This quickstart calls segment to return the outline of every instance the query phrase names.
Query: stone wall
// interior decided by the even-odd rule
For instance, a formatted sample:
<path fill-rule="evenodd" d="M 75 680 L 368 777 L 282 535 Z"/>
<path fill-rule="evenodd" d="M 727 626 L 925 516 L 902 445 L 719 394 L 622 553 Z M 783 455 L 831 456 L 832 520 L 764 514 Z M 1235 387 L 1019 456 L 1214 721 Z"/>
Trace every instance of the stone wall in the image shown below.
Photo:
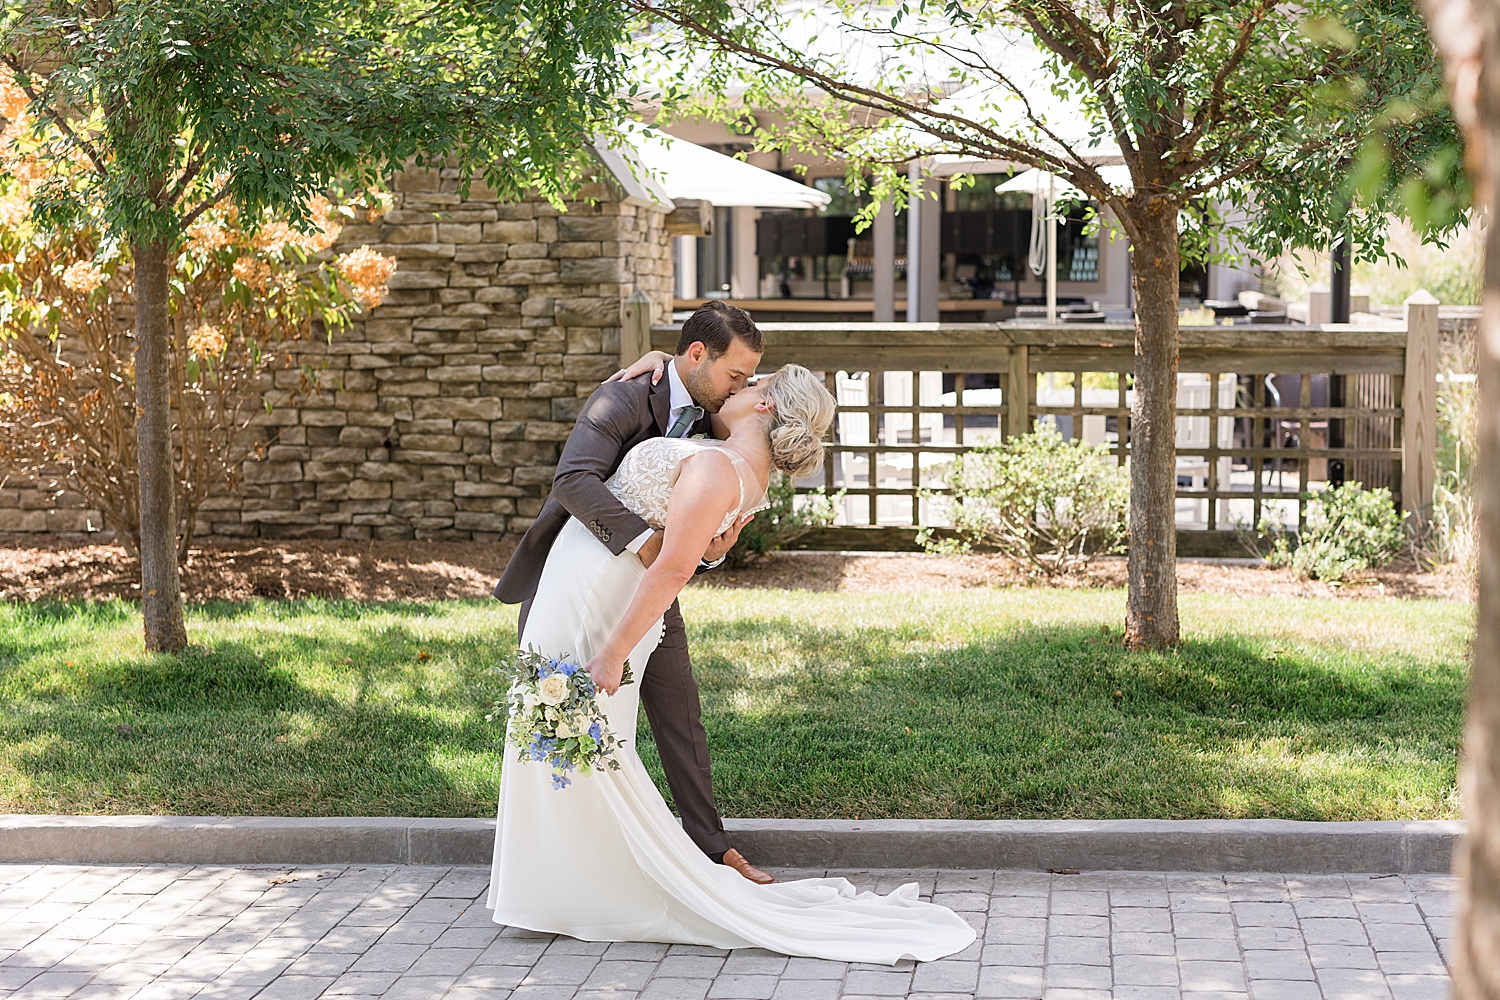
<path fill-rule="evenodd" d="M 479 181 L 461 198 L 455 171 L 409 171 L 394 178 L 395 205 L 376 225 L 352 225 L 343 230 L 336 252 L 367 244 L 399 260 L 386 301 L 326 343 L 318 339 L 301 359 L 318 372 L 316 392 L 291 394 L 301 376 L 295 368 L 277 372 L 271 412 L 257 419 L 268 443 L 259 460 L 245 462 L 243 491 L 210 498 L 199 511 L 199 537 L 492 540 L 530 525 L 549 489 L 558 453 L 585 398 L 618 366 L 622 304 L 637 289 L 651 297 L 657 318 L 669 316 L 672 267 L 663 207 L 629 195 L 606 173 L 560 212 L 541 198 L 501 204 Z M 53 507 L 40 492 L 0 486 L 0 530 L 74 532 L 101 525 L 97 512 Z"/>

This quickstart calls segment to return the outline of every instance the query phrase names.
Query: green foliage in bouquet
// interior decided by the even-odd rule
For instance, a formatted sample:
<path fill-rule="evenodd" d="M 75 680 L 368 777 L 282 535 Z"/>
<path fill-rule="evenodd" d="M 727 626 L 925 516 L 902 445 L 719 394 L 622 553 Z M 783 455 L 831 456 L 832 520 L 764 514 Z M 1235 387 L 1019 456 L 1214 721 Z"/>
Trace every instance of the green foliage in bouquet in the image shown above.
<path fill-rule="evenodd" d="M 550 764 L 554 789 L 566 788 L 571 782 L 570 772 L 586 774 L 597 768 L 620 769 L 614 756 L 620 744 L 608 726 L 605 694 L 599 690 L 584 668 L 564 657 L 553 658 L 533 649 L 523 649 L 499 669 L 510 681 L 506 702 L 495 702 L 496 712 L 485 717 L 490 722 L 503 712 L 506 719 L 506 743 L 517 751 L 517 761 Z M 634 681 L 627 661 L 621 681 L 622 686 Z"/>
<path fill-rule="evenodd" d="M 950 510 L 958 537 L 935 540 L 933 529 L 925 527 L 917 538 L 929 552 L 968 552 L 976 545 L 992 548 L 1050 578 L 1081 571 L 1100 553 L 1121 551 L 1124 545 L 1130 488 L 1127 470 L 1115 462 L 1106 447 L 1064 440 L 1051 423 L 1040 423 L 1034 432 L 1001 443 L 980 445 L 955 460 L 946 472 L 951 494 L 924 494 Z"/>
<path fill-rule="evenodd" d="M 1404 525 L 1409 513 L 1395 510 L 1390 489 L 1365 490 L 1360 482 L 1350 482 L 1309 496 L 1306 523 L 1293 546 L 1289 532 L 1281 524 L 1262 519 L 1258 527 L 1261 536 L 1272 540 L 1271 552 L 1266 558 L 1272 565 L 1290 567 L 1299 577 L 1338 582 L 1355 572 L 1389 563 L 1398 554 L 1405 539 Z"/>
<path fill-rule="evenodd" d="M 768 489 L 769 508 L 757 513 L 754 519 L 743 528 L 736 543 L 726 556 L 726 565 L 731 568 L 739 568 L 752 563 L 813 530 L 831 525 L 835 519 L 837 505 L 844 495 L 843 490 L 831 497 L 821 487 L 815 492 L 797 495 L 793 480 L 779 472 L 773 472 Z"/>

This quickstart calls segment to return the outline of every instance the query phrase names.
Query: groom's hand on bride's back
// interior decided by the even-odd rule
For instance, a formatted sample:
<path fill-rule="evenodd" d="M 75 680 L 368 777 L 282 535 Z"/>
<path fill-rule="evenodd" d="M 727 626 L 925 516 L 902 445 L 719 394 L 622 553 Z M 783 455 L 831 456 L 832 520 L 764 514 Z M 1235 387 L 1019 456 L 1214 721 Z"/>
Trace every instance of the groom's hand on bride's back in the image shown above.
<path fill-rule="evenodd" d="M 703 563 L 713 563 L 723 558 L 737 541 L 741 530 L 753 520 L 754 514 L 748 514 L 739 518 L 731 527 L 712 539 L 702 558 Z M 649 568 L 660 553 L 665 532 L 657 529 L 636 553 L 644 566 Z"/>
<path fill-rule="evenodd" d="M 649 568 L 655 561 L 661 550 L 665 532 L 657 528 L 636 552 L 644 567 Z"/>
<path fill-rule="evenodd" d="M 704 562 L 713 563 L 723 558 L 733 547 L 737 541 L 741 531 L 754 518 L 754 514 L 748 514 L 736 519 L 738 520 L 722 533 L 714 537 L 702 558 Z"/>

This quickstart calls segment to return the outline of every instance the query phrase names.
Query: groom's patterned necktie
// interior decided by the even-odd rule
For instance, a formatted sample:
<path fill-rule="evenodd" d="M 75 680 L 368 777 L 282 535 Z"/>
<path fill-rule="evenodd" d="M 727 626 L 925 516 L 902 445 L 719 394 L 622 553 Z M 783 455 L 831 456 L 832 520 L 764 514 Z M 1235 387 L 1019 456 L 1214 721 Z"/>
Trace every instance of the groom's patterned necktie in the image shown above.
<path fill-rule="evenodd" d="M 664 436 L 671 438 L 679 438 L 686 437 L 694 423 L 701 417 L 704 412 L 702 408 L 695 405 L 686 405 L 682 409 L 678 417 Z"/>

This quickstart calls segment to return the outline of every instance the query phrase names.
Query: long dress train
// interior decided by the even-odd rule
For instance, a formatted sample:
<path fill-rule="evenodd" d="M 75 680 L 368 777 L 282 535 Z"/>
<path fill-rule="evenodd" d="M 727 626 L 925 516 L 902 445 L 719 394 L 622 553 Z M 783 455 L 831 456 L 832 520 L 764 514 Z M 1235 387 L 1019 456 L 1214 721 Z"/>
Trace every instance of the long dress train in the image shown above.
<path fill-rule="evenodd" d="M 919 900 L 915 882 L 885 896 L 858 892 L 843 878 L 816 878 L 761 887 L 707 858 L 682 830 L 639 760 L 635 748 L 639 683 L 622 687 L 608 702 L 609 726 L 625 745 L 617 755 L 621 769 L 574 776 L 567 789 L 553 789 L 549 765 L 519 761 L 508 746 L 504 762 L 489 902 L 495 922 L 595 941 L 643 941 L 699 944 L 722 948 L 759 947 L 789 955 L 875 963 L 936 959 L 965 949 L 976 937 L 968 923 L 949 909 Z M 613 555 L 574 518 L 563 527 L 549 555 L 520 644 L 584 664 L 607 639 L 628 608 L 645 570 L 634 554 Z M 630 654 L 629 663 L 639 679 L 662 634 L 660 619 Z M 680 458 L 691 447 L 710 443 L 654 438 L 639 447 Z M 632 465 L 637 478 L 664 473 Z"/>

